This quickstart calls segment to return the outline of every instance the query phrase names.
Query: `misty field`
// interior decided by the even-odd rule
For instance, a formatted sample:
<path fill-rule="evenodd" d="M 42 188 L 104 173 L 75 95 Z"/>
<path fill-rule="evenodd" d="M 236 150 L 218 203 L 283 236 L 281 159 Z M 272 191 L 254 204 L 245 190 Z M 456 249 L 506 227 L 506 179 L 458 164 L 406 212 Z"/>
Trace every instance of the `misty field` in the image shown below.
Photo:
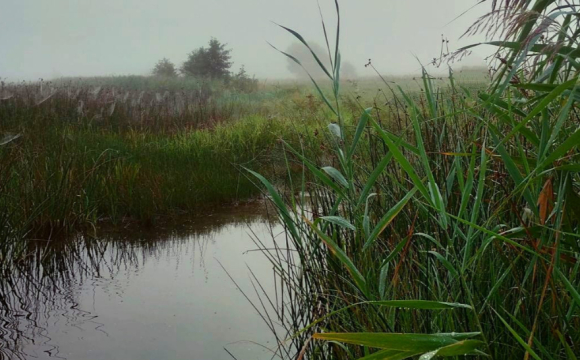
<path fill-rule="evenodd" d="M 219 206 L 232 208 L 261 199 L 274 209 L 283 229 L 273 246 L 257 234 L 253 239 L 273 269 L 275 296 L 271 296 L 252 272 L 252 289 L 259 297 L 251 304 L 275 335 L 276 344 L 270 346 L 271 356 L 283 359 L 345 359 L 386 360 L 451 358 L 576 360 L 580 351 L 580 124 L 578 109 L 580 6 L 577 2 L 539 1 L 494 2 L 488 18 L 479 19 L 470 31 L 489 31 L 501 39 L 488 44 L 496 56 L 493 68 L 423 67 L 418 75 L 390 77 L 377 72 L 373 77 L 341 77 L 340 20 L 332 37 L 329 24 L 322 22 L 328 59 L 322 59 L 296 31 L 284 28 L 313 57 L 318 75 L 295 81 L 258 81 L 241 71 L 221 79 L 200 77 L 194 60 L 220 43 L 192 52 L 179 77 L 167 58 L 156 64 L 157 75 L 58 79 L 31 83 L 1 83 L 0 96 L 0 273 L 21 272 L 30 257 L 49 258 L 55 254 L 32 245 L 30 240 L 56 241 L 78 233 L 98 233 L 102 227 L 135 225 L 144 229 L 178 216 L 198 217 Z M 309 73 L 314 71 L 293 56 L 281 53 Z M 11 289 L 9 281 L 0 287 L 0 295 Z"/>

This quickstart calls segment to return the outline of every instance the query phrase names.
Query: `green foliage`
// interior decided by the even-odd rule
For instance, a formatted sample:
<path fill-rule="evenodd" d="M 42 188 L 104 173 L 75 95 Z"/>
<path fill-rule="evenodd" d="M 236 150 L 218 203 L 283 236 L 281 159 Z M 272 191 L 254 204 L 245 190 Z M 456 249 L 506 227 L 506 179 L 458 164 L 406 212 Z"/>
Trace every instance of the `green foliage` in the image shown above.
<path fill-rule="evenodd" d="M 419 95 L 399 88 L 385 104 L 363 111 L 359 123 L 346 117 L 339 93 L 340 51 L 327 46 L 331 59 L 327 64 L 296 31 L 283 27 L 305 46 L 324 74 L 333 82 L 329 91 L 312 75 L 313 86 L 334 116 L 329 135 L 333 140 L 333 155 L 316 161 L 290 148 L 288 153 L 306 166 L 313 182 L 309 183 L 301 176 L 302 188 L 310 195 L 288 203 L 294 233 L 287 234 L 305 272 L 300 274 L 284 263 L 292 260 L 271 258 L 298 304 L 307 316 L 288 325 L 297 347 L 311 359 L 403 359 L 421 355 L 421 359 L 463 355 L 501 359 L 526 358 L 564 360 L 580 352 L 578 291 L 580 254 L 578 203 L 580 159 L 577 94 L 579 71 L 577 3 L 557 8 L 558 1 L 505 2 L 506 9 L 490 14 L 508 21 L 485 24 L 508 24 L 507 40 L 489 43 L 500 48 L 501 61 L 490 88 L 479 94 L 466 87 L 460 89 L 451 70 L 447 86 L 436 82 L 424 69 Z M 465 310 L 428 312 L 380 308 L 372 303 L 390 300 L 459 302 L 470 306 Z M 469 334 L 476 329 L 482 340 L 437 338 L 438 334 Z M 293 62 L 304 67 L 304 62 L 288 52 L 283 53 Z M 310 336 L 327 342 L 306 341 Z"/>
<path fill-rule="evenodd" d="M 197 77 L 201 78 L 220 79 L 228 78 L 230 74 L 229 70 L 232 64 L 231 60 L 231 51 L 225 47 L 228 45 L 220 43 L 217 39 L 213 38 L 208 42 L 208 47 L 201 47 L 193 51 L 189 54 L 188 58 L 183 64 L 180 70 L 183 75 Z"/>
<path fill-rule="evenodd" d="M 174 64 L 169 60 L 167 58 L 163 58 L 156 64 L 151 73 L 155 76 L 174 78 L 178 76 L 177 71 Z"/>

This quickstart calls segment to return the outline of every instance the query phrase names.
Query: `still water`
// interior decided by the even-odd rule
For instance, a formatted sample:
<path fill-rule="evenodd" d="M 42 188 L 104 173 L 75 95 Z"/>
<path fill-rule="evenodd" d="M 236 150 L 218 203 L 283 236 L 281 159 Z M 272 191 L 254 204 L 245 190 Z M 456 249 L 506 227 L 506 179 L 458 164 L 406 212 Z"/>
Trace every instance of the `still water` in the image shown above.
<path fill-rule="evenodd" d="M 268 296 L 275 297 L 272 265 L 258 249 L 252 237 L 274 241 L 272 236 L 282 231 L 266 214 L 263 206 L 245 205 L 232 209 L 224 209 L 190 221 L 178 227 L 145 229 L 133 228 L 99 233 L 99 238 L 80 236 L 70 240 L 47 243 L 38 240 L 29 258 L 21 264 L 21 270 L 3 274 L 0 307 L 0 359 L 145 359 L 150 360 L 177 359 L 209 360 L 216 359 L 271 359 L 273 354 L 268 348 L 276 348 L 276 340 L 272 332 L 242 293 L 240 289 L 259 307 L 260 303 L 252 282 L 250 268 Z M 257 284 L 258 293 L 264 294 Z M 239 289 L 229 276 L 239 285 Z"/>

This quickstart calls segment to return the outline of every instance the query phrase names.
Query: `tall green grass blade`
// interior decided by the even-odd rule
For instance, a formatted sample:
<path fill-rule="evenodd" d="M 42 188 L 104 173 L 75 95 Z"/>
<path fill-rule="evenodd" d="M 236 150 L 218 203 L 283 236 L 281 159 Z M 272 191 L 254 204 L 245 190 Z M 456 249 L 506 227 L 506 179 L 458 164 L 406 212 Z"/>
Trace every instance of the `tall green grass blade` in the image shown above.
<path fill-rule="evenodd" d="M 419 351 L 424 353 L 436 350 L 442 347 L 458 343 L 459 339 L 476 336 L 479 333 L 474 333 L 464 334 L 460 333 L 454 334 L 409 334 L 387 333 L 319 333 L 312 336 L 316 339 L 337 341 L 349 344 L 359 345 L 374 348 L 407 351 Z"/>
<path fill-rule="evenodd" d="M 372 301 L 367 303 L 369 304 L 408 309 L 433 310 L 465 309 L 471 310 L 472 308 L 470 305 L 437 301 L 419 300 L 385 300 L 381 301 Z"/>
<path fill-rule="evenodd" d="M 430 198 L 435 207 L 440 213 L 441 226 L 445 229 L 447 228 L 448 222 L 445 212 L 445 207 L 443 199 L 430 167 L 429 161 L 423 140 L 418 115 L 415 111 L 411 110 L 411 118 L 414 130 L 415 130 L 415 137 L 419 154 L 424 170 L 427 175 Z"/>
<path fill-rule="evenodd" d="M 577 356 L 574 353 L 574 351 L 570 346 L 560 331 L 556 330 L 556 332 L 566 352 L 566 354 L 568 358 L 568 360 L 578 360 Z"/>
<path fill-rule="evenodd" d="M 410 163 L 403 154 L 395 143 L 385 133 L 374 119 L 371 119 L 371 123 L 375 129 L 381 136 L 388 147 L 393 156 L 401 166 L 411 179 L 414 185 L 425 198 L 427 201 L 431 202 L 431 198 L 429 192 L 419 177 Z"/>
<path fill-rule="evenodd" d="M 335 50 L 335 59 L 339 59 L 340 37 L 341 17 L 340 12 L 339 1 L 335 0 L 335 5 L 337 17 L 336 35 Z M 335 63 L 336 68 L 334 73 L 338 73 L 339 69 L 339 63 Z"/>
<path fill-rule="evenodd" d="M 274 46 L 271 43 L 270 46 L 279 52 L 286 56 L 301 67 L 306 73 L 317 90 L 317 91 L 319 95 L 323 100 L 327 106 L 334 114 L 338 116 L 338 112 L 330 102 L 326 96 L 323 92 L 318 84 L 312 76 L 308 71 L 297 58 L 285 52 L 278 49 Z"/>
<path fill-rule="evenodd" d="M 382 350 L 373 354 L 357 359 L 360 360 L 402 360 L 407 359 L 414 356 L 419 355 L 423 352 L 420 351 L 412 350 L 407 351 L 391 350 Z"/>
<path fill-rule="evenodd" d="M 416 191 L 416 188 L 414 188 L 402 199 L 384 215 L 375 227 L 363 246 L 363 251 L 365 251 L 371 247 L 374 243 L 378 237 L 400 212 L 414 195 Z"/>
<path fill-rule="evenodd" d="M 316 225 L 305 219 L 306 222 L 309 223 L 314 232 L 316 233 L 329 249 L 339 260 L 345 267 L 351 275 L 356 284 L 358 288 L 367 298 L 369 294 L 365 278 L 359 271 L 356 267 L 352 261 L 342 249 L 329 237 L 320 230 Z"/>
<path fill-rule="evenodd" d="M 383 264 L 382 268 L 384 268 L 402 251 L 406 244 L 410 241 L 410 240 L 409 236 L 398 243 L 396 247 L 391 251 L 387 257 L 383 262 Z"/>
<path fill-rule="evenodd" d="M 371 108 L 363 110 L 363 113 L 360 118 L 349 150 L 347 155 L 349 159 L 354 155 L 357 146 L 363 133 L 370 118 L 370 114 Z"/>
<path fill-rule="evenodd" d="M 323 15 L 319 0 L 317 0 L 317 3 L 320 17 L 323 30 L 323 32 L 328 53 L 329 61 L 331 67 L 334 68 L 333 58 L 331 52 L 328 35 L 326 28 L 326 26 Z"/>
<path fill-rule="evenodd" d="M 348 182 L 342 173 L 333 167 L 327 166 L 329 167 L 324 167 L 321 169 L 325 172 L 340 185 L 346 188 L 349 188 L 349 184 Z"/>
<path fill-rule="evenodd" d="M 514 161 L 507 151 L 502 143 L 501 143 L 493 132 L 491 134 L 496 144 L 496 149 L 500 154 L 506 168 L 508 172 L 514 181 L 517 186 L 524 186 L 524 178 L 521 173 Z M 523 195 L 527 202 L 530 209 L 536 213 L 537 213 L 536 202 L 533 197 L 529 189 L 525 188 L 523 191 Z"/>
<path fill-rule="evenodd" d="M 553 151 L 550 154 L 537 168 L 542 169 L 546 167 L 547 165 L 551 164 L 565 155 L 569 151 L 573 148 L 580 145 L 580 129 L 578 129 Z"/>
<path fill-rule="evenodd" d="M 558 97 L 567 89 L 573 87 L 576 83 L 577 79 L 572 79 L 558 86 L 552 91 L 531 111 L 527 115 L 524 119 L 520 122 L 500 141 L 496 147 L 502 145 L 510 139 L 523 128 L 527 125 L 529 121 L 537 115 L 543 110 L 554 100 Z"/>
<path fill-rule="evenodd" d="M 429 251 L 429 253 L 435 256 L 444 266 L 450 272 L 453 277 L 455 277 L 459 276 L 459 273 L 451 263 L 439 253 L 435 251 Z"/>
<path fill-rule="evenodd" d="M 279 24 L 275 24 L 277 25 L 290 33 L 302 43 L 308 49 L 320 68 L 321 68 L 331 81 L 332 79 L 333 81 L 333 77 L 326 67 L 319 58 L 318 56 L 312 49 L 303 37 L 297 32 L 289 28 Z"/>
<path fill-rule="evenodd" d="M 538 163 L 541 163 L 545 158 L 548 151 L 552 146 L 560 133 L 561 129 L 568 117 L 574 101 L 574 97 L 570 97 L 560 112 L 552 130 L 548 141 L 542 152 L 541 150 L 538 157 Z"/>
<path fill-rule="evenodd" d="M 538 360 L 542 360 L 528 344 L 520 336 L 500 315 L 496 313 L 496 314 L 501 321 L 517 341 L 534 359 Z"/>
<path fill-rule="evenodd" d="M 420 357 L 420 360 L 429 360 L 438 357 L 446 357 L 464 355 L 472 354 L 484 345 L 484 343 L 480 341 L 476 340 L 465 340 L 451 345 L 449 345 L 441 348 L 426 354 Z"/>
<path fill-rule="evenodd" d="M 429 75 L 424 67 L 422 65 L 422 78 L 424 86 L 425 93 L 427 100 L 429 108 L 431 118 L 433 119 L 437 118 L 437 107 L 433 94 L 432 82 Z"/>
<path fill-rule="evenodd" d="M 576 305 L 580 307 L 580 294 L 578 290 L 574 288 L 574 287 L 570 282 L 566 276 L 558 269 L 557 268 L 556 272 L 568 291 L 576 304 Z"/>
<path fill-rule="evenodd" d="M 261 175 L 249 169 L 246 168 L 244 169 L 257 178 L 265 186 L 273 201 L 282 216 L 284 222 L 287 227 L 296 241 L 301 242 L 301 238 L 297 230 L 295 225 L 295 221 L 289 212 L 282 198 L 278 192 L 270 182 Z"/>
<path fill-rule="evenodd" d="M 342 217 L 336 216 L 324 216 L 317 219 L 314 224 L 316 225 L 318 221 L 322 220 L 332 224 L 334 224 L 347 229 L 354 231 L 356 231 L 356 227 L 353 225 L 347 220 Z"/>

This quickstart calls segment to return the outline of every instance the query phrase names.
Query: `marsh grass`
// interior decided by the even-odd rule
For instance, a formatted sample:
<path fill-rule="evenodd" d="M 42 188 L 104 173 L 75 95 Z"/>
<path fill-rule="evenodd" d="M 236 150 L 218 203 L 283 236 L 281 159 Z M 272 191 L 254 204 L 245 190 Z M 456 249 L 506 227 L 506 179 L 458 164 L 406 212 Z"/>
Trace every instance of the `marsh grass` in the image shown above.
<path fill-rule="evenodd" d="M 350 121 L 341 110 L 339 73 L 340 59 L 337 35 L 333 69 L 326 69 L 335 93 L 318 92 L 336 118 L 327 130 L 334 139 L 334 154 L 323 159 L 311 159 L 292 145 L 287 146 L 288 157 L 303 164 L 310 177 L 288 175 L 308 196 L 283 198 L 263 175 L 253 174 L 263 183 L 278 208 L 292 254 L 264 249 L 293 303 L 278 302 L 278 314 L 301 313 L 286 323 L 293 357 L 316 359 L 403 359 L 421 355 L 421 359 L 469 354 L 477 358 L 512 359 L 575 359 L 580 352 L 579 295 L 579 158 L 580 131 L 577 112 L 578 40 L 577 4 L 556 8 L 558 1 L 528 1 L 508 16 L 520 20 L 504 40 L 515 38 L 515 42 L 491 42 L 500 48 L 503 57 L 491 87 L 482 93 L 458 86 L 450 70 L 447 89 L 436 86 L 427 71 L 422 72 L 422 93 L 412 96 L 404 90 L 385 82 L 385 88 L 393 90 L 394 100 L 386 106 L 360 107 L 360 118 Z M 458 308 L 443 310 L 435 306 L 439 302 L 461 304 Z M 549 17 L 558 31 L 546 34 L 545 19 Z"/>
<path fill-rule="evenodd" d="M 154 224 L 159 217 L 170 217 L 176 214 L 198 214 L 213 206 L 241 202 L 259 195 L 259 191 L 242 171 L 241 167 L 260 169 L 276 179 L 286 173 L 280 141 L 281 134 L 298 142 L 321 142 L 314 135 L 317 119 L 325 116 L 319 106 L 305 107 L 293 116 L 280 116 L 281 112 L 303 106 L 301 94 L 291 90 L 282 90 L 281 96 L 276 89 L 254 94 L 213 92 L 209 94 L 186 92 L 135 91 L 81 84 L 58 85 L 42 82 L 27 84 L 2 84 L 0 105 L 0 242 L 0 268 L 5 269 L 27 256 L 23 243 L 25 238 L 54 239 L 84 229 L 94 229 L 105 223 L 138 222 L 145 225 Z M 278 108 L 278 99 L 294 96 L 297 102 Z"/>

